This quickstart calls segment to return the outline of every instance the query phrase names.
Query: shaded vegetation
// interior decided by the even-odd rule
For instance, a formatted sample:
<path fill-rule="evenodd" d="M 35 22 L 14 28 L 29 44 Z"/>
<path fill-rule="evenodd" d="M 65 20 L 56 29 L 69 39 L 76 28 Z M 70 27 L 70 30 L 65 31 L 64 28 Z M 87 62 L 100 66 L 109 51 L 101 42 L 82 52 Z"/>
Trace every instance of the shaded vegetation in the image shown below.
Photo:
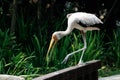
<path fill-rule="evenodd" d="M 75 65 L 77 64 L 81 55 L 81 52 L 80 52 L 73 56 L 69 58 L 69 60 L 67 64 L 61 64 L 61 62 L 67 54 L 76 50 L 83 47 L 83 41 L 81 37 L 81 35 L 79 31 L 75 30 L 70 35 L 63 38 L 55 47 L 54 51 L 50 57 L 50 58 L 47 62 L 45 59 L 47 51 L 49 45 L 49 41 L 53 32 L 59 30 L 65 30 L 67 26 L 67 22 L 66 15 L 68 13 L 79 11 L 83 11 L 93 13 L 95 14 L 103 20 L 105 25 L 102 27 L 106 26 L 105 29 L 100 31 L 101 32 L 96 31 L 88 32 L 87 35 L 87 49 L 83 58 L 84 62 L 95 59 L 98 59 L 102 61 L 103 65 L 107 65 L 110 67 L 114 67 L 118 69 L 119 69 L 120 65 L 120 43 L 119 45 L 120 39 L 120 37 L 119 24 L 116 28 L 116 21 L 120 22 L 119 21 L 119 15 L 120 11 L 118 3 L 120 3 L 120 1 L 119 0 L 115 0 L 115 2 L 112 0 L 109 4 L 104 1 L 100 0 L 96 1 L 97 0 L 88 1 L 90 0 L 80 0 L 82 1 L 74 0 L 76 1 L 70 0 L 71 1 L 63 0 L 65 1 L 57 0 L 50 0 L 52 1 L 44 0 L 0 0 L 0 73 L 2 74 L 6 74 L 23 75 L 24 77 L 29 76 L 31 77 L 33 74 L 36 76 L 44 74 L 64 68 Z M 93 5 L 92 3 L 97 4 L 93 6 L 91 5 Z M 97 7 L 94 10 L 93 7 Z M 112 17 L 112 21 L 111 19 L 110 17 Z"/>

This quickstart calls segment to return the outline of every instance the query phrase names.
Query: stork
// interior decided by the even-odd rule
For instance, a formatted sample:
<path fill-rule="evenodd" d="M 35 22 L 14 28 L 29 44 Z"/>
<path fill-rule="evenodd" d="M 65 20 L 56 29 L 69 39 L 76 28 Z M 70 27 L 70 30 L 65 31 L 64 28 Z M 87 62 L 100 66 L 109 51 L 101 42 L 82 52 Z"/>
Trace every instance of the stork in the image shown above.
<path fill-rule="evenodd" d="M 62 62 L 62 63 L 66 63 L 69 57 L 74 54 L 79 52 L 82 51 L 82 53 L 78 64 L 81 64 L 82 63 L 82 59 L 85 51 L 87 47 L 86 36 L 86 32 L 89 31 L 96 30 L 100 30 L 100 27 L 96 26 L 93 25 L 97 25 L 102 24 L 104 23 L 95 15 L 90 13 L 82 12 L 74 12 L 76 13 L 71 13 L 67 15 L 68 21 L 68 26 L 66 30 L 64 31 L 57 31 L 52 34 L 52 36 L 50 44 L 48 49 L 46 57 L 47 55 L 48 57 L 48 53 L 49 54 L 52 47 L 54 47 L 57 42 L 62 38 L 67 35 L 71 33 L 73 29 L 77 29 L 80 30 L 83 40 L 84 44 L 84 47 L 78 50 L 68 54 L 64 59 Z"/>

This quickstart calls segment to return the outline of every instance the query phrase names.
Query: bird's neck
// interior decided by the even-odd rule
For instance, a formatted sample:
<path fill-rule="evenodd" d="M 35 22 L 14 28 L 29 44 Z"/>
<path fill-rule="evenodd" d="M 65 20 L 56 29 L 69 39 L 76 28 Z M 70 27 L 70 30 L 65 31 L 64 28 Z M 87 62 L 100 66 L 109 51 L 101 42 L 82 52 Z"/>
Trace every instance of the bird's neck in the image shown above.
<path fill-rule="evenodd" d="M 65 36 L 71 33 L 73 29 L 68 27 L 64 32 L 63 30 L 63 35 Z"/>

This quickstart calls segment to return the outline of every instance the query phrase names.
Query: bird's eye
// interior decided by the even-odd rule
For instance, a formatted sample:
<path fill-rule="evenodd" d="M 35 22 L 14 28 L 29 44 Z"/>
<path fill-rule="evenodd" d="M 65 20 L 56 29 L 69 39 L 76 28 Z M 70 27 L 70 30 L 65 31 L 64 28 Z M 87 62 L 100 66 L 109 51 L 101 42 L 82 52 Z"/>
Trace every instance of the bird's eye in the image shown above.
<path fill-rule="evenodd" d="M 61 35 L 60 33 L 59 36 Z"/>
<path fill-rule="evenodd" d="M 59 33 L 57 36 L 58 40 L 59 39 L 61 38 L 61 34 Z"/>
<path fill-rule="evenodd" d="M 58 37 L 60 37 L 60 34 L 58 34 Z"/>

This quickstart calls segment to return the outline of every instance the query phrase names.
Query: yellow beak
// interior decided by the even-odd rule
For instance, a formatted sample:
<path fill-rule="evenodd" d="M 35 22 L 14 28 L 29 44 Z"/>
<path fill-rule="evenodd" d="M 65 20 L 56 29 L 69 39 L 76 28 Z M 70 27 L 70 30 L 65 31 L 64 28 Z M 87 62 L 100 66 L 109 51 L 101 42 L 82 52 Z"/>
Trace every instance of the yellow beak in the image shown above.
<path fill-rule="evenodd" d="M 48 57 L 48 56 L 50 52 L 51 48 L 53 49 L 57 41 L 56 41 L 52 38 L 50 42 L 50 43 L 47 53 L 46 57 Z"/>

